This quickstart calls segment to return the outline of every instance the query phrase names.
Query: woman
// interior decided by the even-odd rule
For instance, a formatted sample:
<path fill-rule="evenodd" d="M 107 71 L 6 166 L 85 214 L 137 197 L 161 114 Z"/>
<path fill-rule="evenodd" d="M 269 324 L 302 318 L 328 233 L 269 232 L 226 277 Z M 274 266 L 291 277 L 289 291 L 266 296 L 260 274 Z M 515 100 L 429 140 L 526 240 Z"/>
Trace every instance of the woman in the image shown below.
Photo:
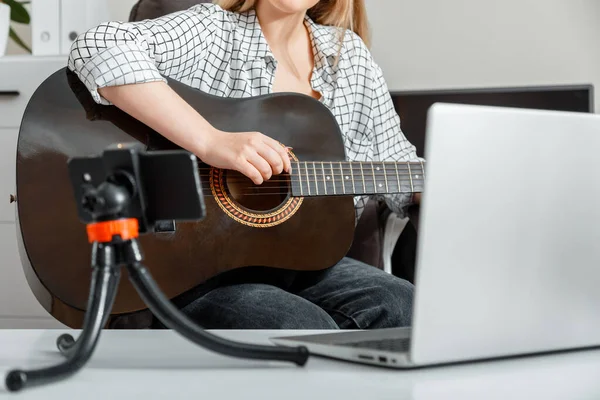
<path fill-rule="evenodd" d="M 83 34 L 75 41 L 69 59 L 69 68 L 79 76 L 98 103 L 115 105 L 212 166 L 239 171 L 259 184 L 291 168 L 286 149 L 278 142 L 258 132 L 233 133 L 217 130 L 164 83 L 163 74 L 215 96 L 245 97 L 277 92 L 298 92 L 317 98 L 333 112 L 342 131 L 348 158 L 356 161 L 379 160 L 399 161 L 416 159 L 415 149 L 404 137 L 381 71 L 367 49 L 367 25 L 364 0 L 216 0 L 214 4 L 201 4 L 185 11 L 137 23 L 105 23 Z M 182 309 L 185 313 L 206 328 L 239 329 L 365 329 L 407 326 L 411 321 L 413 288 L 410 283 L 348 258 L 327 270 L 316 272 L 297 272 L 258 268 L 236 270 L 218 277 L 207 284 L 210 289 Z M 419 199 L 408 195 L 385 196 L 388 206 L 397 213 L 404 214 L 406 207 Z M 366 198 L 355 199 L 357 220 L 365 206 Z"/>

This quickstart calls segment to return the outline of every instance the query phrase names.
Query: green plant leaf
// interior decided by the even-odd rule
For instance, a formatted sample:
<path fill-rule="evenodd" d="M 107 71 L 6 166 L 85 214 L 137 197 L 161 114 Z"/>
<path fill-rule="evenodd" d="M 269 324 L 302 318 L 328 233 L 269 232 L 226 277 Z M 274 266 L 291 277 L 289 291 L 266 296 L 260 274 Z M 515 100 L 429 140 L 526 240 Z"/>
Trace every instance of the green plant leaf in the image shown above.
<path fill-rule="evenodd" d="M 28 12 L 22 4 L 14 0 L 3 0 L 4 3 L 8 5 L 11 9 L 11 20 L 18 23 L 29 24 L 30 22 L 30 16 Z"/>
<path fill-rule="evenodd" d="M 22 41 L 12 27 L 10 27 L 9 32 L 9 37 L 18 45 L 30 53 L 32 52 L 30 48 Z"/>

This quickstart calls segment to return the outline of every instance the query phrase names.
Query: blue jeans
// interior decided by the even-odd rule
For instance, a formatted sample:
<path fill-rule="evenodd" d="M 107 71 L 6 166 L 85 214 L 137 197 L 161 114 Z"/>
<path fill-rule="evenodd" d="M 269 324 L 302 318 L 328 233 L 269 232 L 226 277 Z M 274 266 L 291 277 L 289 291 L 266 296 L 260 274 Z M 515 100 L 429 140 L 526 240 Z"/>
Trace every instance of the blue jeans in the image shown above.
<path fill-rule="evenodd" d="M 413 297 L 413 284 L 351 258 L 345 258 L 333 267 L 322 271 L 301 272 L 255 267 L 232 271 L 219 278 L 219 283 L 210 291 L 181 309 L 184 313 L 206 329 L 368 329 L 410 326 L 411 322 Z"/>

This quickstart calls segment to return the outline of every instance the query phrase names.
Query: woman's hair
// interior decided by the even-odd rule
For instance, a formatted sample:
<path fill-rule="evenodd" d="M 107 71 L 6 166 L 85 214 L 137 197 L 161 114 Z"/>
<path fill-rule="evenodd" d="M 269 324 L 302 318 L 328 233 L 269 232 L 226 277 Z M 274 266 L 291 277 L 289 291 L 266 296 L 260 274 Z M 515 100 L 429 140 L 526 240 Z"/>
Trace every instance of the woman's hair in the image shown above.
<path fill-rule="evenodd" d="M 368 47 L 370 42 L 368 22 L 364 0 L 321 0 L 315 6 L 308 10 L 307 14 L 312 20 L 318 24 L 341 28 L 342 36 L 347 28 L 357 34 L 365 43 Z M 213 0 L 214 3 L 229 11 L 240 12 L 244 12 L 253 8 L 257 0 Z"/>

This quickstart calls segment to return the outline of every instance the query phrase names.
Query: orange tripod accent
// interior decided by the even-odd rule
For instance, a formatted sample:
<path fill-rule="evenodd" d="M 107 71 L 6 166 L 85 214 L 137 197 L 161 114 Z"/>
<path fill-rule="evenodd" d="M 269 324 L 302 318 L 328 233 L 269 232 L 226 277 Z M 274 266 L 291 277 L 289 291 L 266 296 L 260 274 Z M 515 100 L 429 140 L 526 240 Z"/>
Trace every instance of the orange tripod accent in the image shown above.
<path fill-rule="evenodd" d="M 88 239 L 90 243 L 98 242 L 101 243 L 108 243 L 112 241 L 115 236 L 119 236 L 123 240 L 135 239 L 139 237 L 139 224 L 138 220 L 134 218 L 122 219 L 88 224 L 87 229 Z"/>

